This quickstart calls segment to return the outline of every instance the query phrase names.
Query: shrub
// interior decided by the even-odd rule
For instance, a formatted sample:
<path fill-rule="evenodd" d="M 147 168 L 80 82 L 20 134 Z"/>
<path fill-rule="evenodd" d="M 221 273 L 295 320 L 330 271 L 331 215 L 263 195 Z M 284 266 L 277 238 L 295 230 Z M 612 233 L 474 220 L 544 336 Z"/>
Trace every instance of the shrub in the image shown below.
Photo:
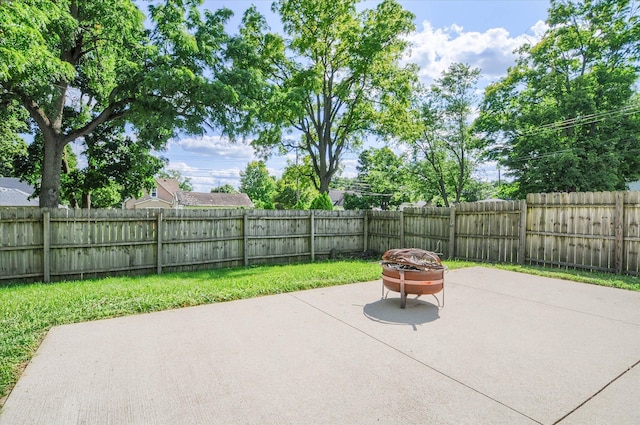
<path fill-rule="evenodd" d="M 332 202 L 327 193 L 323 193 L 314 198 L 310 206 L 310 210 L 333 210 L 333 206 Z"/>

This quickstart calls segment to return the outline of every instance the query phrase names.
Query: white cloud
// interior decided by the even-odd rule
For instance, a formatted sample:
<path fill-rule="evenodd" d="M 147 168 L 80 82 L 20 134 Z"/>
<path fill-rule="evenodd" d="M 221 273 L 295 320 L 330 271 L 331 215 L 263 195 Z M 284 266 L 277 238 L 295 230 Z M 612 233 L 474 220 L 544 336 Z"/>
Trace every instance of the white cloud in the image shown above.
<path fill-rule="evenodd" d="M 420 77 L 426 83 L 430 83 L 452 64 L 457 62 L 466 63 L 474 67 L 480 68 L 484 77 L 492 79 L 504 75 L 509 67 L 515 64 L 516 55 L 514 50 L 526 43 L 532 43 L 538 40 L 547 28 L 545 22 L 539 21 L 530 29 L 529 34 L 511 36 L 505 28 L 492 28 L 484 32 L 464 32 L 463 28 L 457 25 L 434 29 L 429 21 L 424 21 L 422 31 L 411 34 L 408 39 L 412 44 L 411 53 L 407 61 L 417 63 L 420 67 Z"/>
<path fill-rule="evenodd" d="M 201 137 L 180 139 L 172 143 L 172 146 L 179 146 L 183 151 L 194 153 L 228 159 L 251 159 L 254 155 L 254 151 L 252 147 L 246 143 L 240 141 L 236 142 L 231 142 L 227 137 L 213 136 L 206 135 Z"/>
<path fill-rule="evenodd" d="M 345 159 L 341 161 L 342 169 L 340 176 L 346 178 L 353 178 L 357 177 L 358 173 L 356 168 L 359 162 L 358 159 Z"/>
<path fill-rule="evenodd" d="M 200 168 L 191 166 L 184 162 L 176 161 L 171 161 L 166 168 L 179 171 L 183 177 L 190 178 L 195 192 L 208 192 L 213 188 L 225 184 L 229 184 L 237 188 L 240 183 L 240 175 L 241 169 L 236 167 L 222 169 Z"/>
<path fill-rule="evenodd" d="M 210 192 L 211 189 L 217 187 L 227 184 L 229 184 L 237 189 L 240 185 L 239 176 L 228 175 L 230 176 L 197 176 L 191 177 L 191 181 L 193 188 L 193 192 Z"/>

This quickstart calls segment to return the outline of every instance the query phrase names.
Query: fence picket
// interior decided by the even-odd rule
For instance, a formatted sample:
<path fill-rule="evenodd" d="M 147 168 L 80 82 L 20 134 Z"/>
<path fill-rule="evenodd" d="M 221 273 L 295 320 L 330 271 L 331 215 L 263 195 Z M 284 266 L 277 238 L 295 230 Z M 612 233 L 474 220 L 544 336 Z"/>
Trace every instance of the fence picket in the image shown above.
<path fill-rule="evenodd" d="M 640 192 L 529 194 L 526 201 L 463 203 L 451 208 L 409 208 L 404 211 L 314 211 L 312 216 L 308 211 L 215 210 L 78 210 L 0 207 L 0 282 L 72 279 L 123 273 L 153 273 L 269 263 L 282 263 L 324 258 L 337 253 L 345 255 L 358 254 L 365 250 L 381 253 L 391 248 L 412 247 L 439 252 L 443 257 L 494 262 L 505 262 L 591 269 L 640 275 Z"/>

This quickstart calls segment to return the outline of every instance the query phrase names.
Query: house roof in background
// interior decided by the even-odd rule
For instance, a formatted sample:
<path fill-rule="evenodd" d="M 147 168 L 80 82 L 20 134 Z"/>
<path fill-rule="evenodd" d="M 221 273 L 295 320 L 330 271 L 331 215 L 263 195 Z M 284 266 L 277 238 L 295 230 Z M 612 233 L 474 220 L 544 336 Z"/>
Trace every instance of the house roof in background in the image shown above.
<path fill-rule="evenodd" d="M 156 182 L 166 190 L 170 193 L 173 194 L 181 190 L 179 186 L 179 182 L 177 179 L 161 178 L 156 178 Z"/>
<path fill-rule="evenodd" d="M 29 198 L 33 193 L 35 189 L 27 183 L 21 181 L 17 178 L 4 177 L 0 177 L 0 206 L 39 206 L 39 201 L 38 197 L 29 200 Z"/>
<path fill-rule="evenodd" d="M 178 205 L 183 206 L 200 206 L 223 207 L 242 207 L 253 208 L 254 206 L 249 197 L 244 193 L 231 194 L 229 193 L 216 193 L 194 192 L 188 192 L 178 191 L 176 194 L 178 201 Z"/>
<path fill-rule="evenodd" d="M 24 206 L 39 206 L 39 202 L 38 198 L 29 199 L 30 194 L 17 189 L 8 188 L 0 187 L 0 206 L 6 207 L 7 206 L 13 207 Z"/>
<path fill-rule="evenodd" d="M 30 196 L 34 191 L 35 189 L 27 183 L 22 181 L 18 178 L 10 177 L 0 177 L 0 187 L 11 189 L 16 189 L 29 194 Z"/>
<path fill-rule="evenodd" d="M 347 191 L 341 190 L 330 189 L 328 194 L 330 199 L 332 202 L 333 206 L 343 206 L 344 204 L 344 196 L 346 192 Z"/>

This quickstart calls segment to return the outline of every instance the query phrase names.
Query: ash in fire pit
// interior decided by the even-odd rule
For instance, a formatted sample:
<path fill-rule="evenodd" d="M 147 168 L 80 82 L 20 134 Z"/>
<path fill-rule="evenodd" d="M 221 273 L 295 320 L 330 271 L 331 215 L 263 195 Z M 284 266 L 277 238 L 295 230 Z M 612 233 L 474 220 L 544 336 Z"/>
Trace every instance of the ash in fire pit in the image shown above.
<path fill-rule="evenodd" d="M 383 254 L 381 264 L 383 268 L 382 280 L 383 282 L 382 295 L 385 299 L 385 287 L 390 291 L 399 292 L 401 296 L 401 308 L 405 308 L 407 294 L 414 294 L 418 296 L 429 294 L 434 296 L 440 305 L 440 300 L 434 295 L 442 291 L 442 307 L 444 307 L 444 272 L 446 268 L 441 262 L 439 256 L 432 252 L 414 248 L 407 249 L 394 249 L 387 251 Z"/>

